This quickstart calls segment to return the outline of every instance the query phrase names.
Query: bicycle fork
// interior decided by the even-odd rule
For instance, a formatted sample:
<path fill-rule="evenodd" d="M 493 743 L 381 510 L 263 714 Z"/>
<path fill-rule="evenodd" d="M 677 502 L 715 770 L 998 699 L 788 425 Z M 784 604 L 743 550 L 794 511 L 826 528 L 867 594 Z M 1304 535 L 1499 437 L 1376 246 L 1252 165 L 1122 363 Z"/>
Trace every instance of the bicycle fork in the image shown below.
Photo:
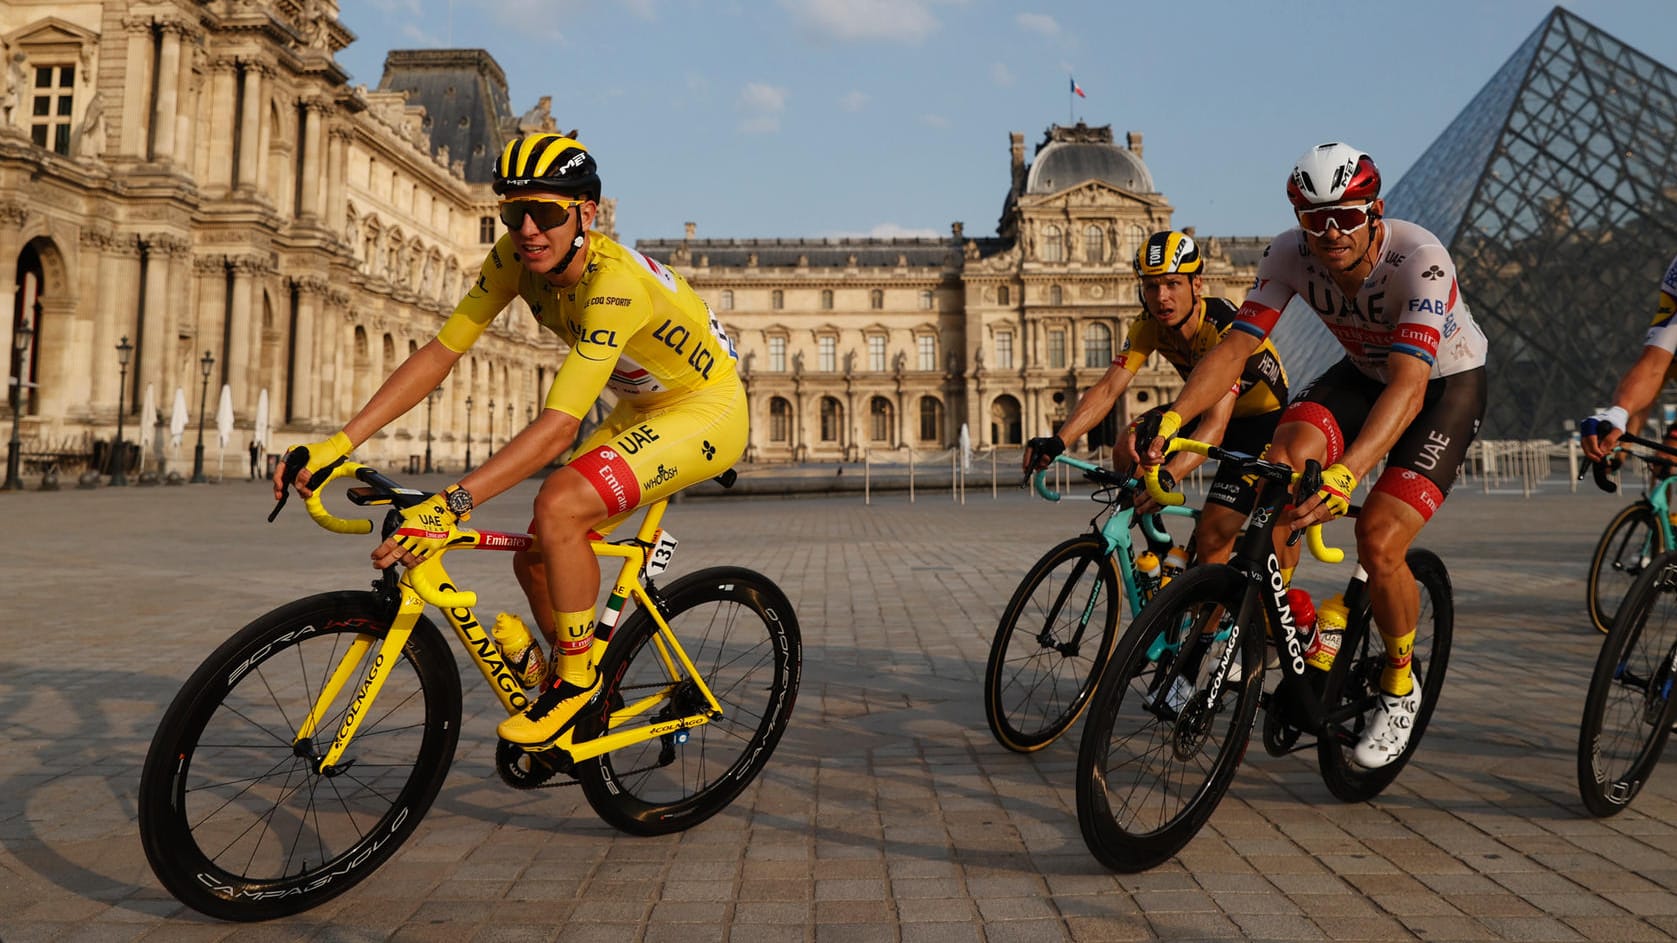
<path fill-rule="evenodd" d="M 337 775 L 349 767 L 338 766 L 353 737 L 408 641 L 423 604 L 407 585 L 400 589 L 403 603 L 384 638 L 380 640 L 368 635 L 357 636 L 341 659 L 300 726 L 292 745 L 297 757 L 314 757 L 314 771 L 322 775 Z M 377 650 L 344 710 L 344 715 L 326 751 L 316 756 L 315 736 L 322 721 L 356 670 L 376 645 Z"/>

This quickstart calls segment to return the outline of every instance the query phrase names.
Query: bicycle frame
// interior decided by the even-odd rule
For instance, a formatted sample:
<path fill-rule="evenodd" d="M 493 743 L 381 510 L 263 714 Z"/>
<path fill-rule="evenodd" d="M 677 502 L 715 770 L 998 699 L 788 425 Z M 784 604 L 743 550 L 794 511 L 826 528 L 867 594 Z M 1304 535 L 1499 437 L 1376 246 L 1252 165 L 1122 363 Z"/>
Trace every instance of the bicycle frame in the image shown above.
<path fill-rule="evenodd" d="M 1136 523 L 1135 508 L 1130 505 L 1116 508 L 1096 530 L 1104 542 L 1106 555 L 1121 563 L 1116 566 L 1131 614 L 1138 612 L 1147 602 L 1142 596 L 1134 565 L 1134 544 L 1131 527 Z M 1054 461 L 1088 473 L 1099 482 L 1106 483 L 1106 476 L 1116 477 L 1113 472 L 1098 465 L 1063 454 L 1054 457 Z M 1155 528 L 1150 516 L 1143 516 L 1139 523 L 1149 540 L 1155 543 L 1167 543 L 1172 541 L 1171 535 Z M 1033 486 L 1039 495 L 1050 501 L 1060 501 L 1060 495 L 1047 486 L 1044 472 L 1038 472 L 1033 478 Z M 1165 515 L 1198 518 L 1198 511 L 1183 505 L 1166 505 L 1160 511 Z M 1131 477 L 1122 485 L 1112 484 L 1113 487 L 1139 487 L 1141 482 Z M 1096 601 L 1092 597 L 1088 606 L 1092 608 Z"/>
<path fill-rule="evenodd" d="M 444 549 L 402 573 L 395 583 L 400 605 L 376 656 L 359 682 L 329 747 L 316 763 L 317 772 L 334 771 L 427 604 L 438 607 L 509 715 L 523 711 L 530 703 L 475 612 L 477 594 L 456 588 L 441 564 L 445 552 L 464 549 L 513 550 L 535 549 L 534 535 L 453 528 Z M 640 574 L 652 561 L 658 564 L 649 576 L 661 571 L 674 547 L 673 537 L 666 542 L 660 525 L 668 501 L 650 504 L 634 538 L 622 542 L 592 541 L 594 554 L 622 560 L 599 624 L 591 657 L 598 663 L 629 599 L 636 601 L 658 627 L 653 642 L 669 676 L 693 682 L 709 711 L 675 718 L 649 726 L 606 734 L 575 744 L 568 730 L 553 747 L 567 753 L 573 761 L 586 760 L 620 748 L 707 723 L 722 716 L 720 704 L 681 645 Z M 294 743 L 301 745 L 314 738 L 319 724 L 376 640 L 363 637 L 350 646 L 298 729 Z M 371 521 L 350 521 L 332 516 L 320 502 L 321 490 L 332 480 L 349 475 L 388 486 L 388 481 L 361 465 L 345 461 L 307 499 L 309 514 L 325 528 L 344 533 L 370 533 Z M 641 715 L 664 701 L 675 683 L 611 712 L 613 722 Z M 387 497 L 366 501 L 370 504 L 391 504 Z M 416 495 L 409 489 L 394 489 L 397 494 Z"/>
<path fill-rule="evenodd" d="M 1238 657 L 1242 646 L 1242 633 L 1259 624 L 1253 618 L 1261 607 L 1269 633 L 1281 651 L 1280 665 L 1281 679 L 1275 691 L 1292 691 L 1291 705 L 1304 713 L 1302 728 L 1320 732 L 1355 715 L 1352 706 L 1330 713 L 1309 683 L 1304 648 L 1287 597 L 1287 587 L 1273 543 L 1273 531 L 1278 524 L 1282 508 L 1292 500 L 1292 483 L 1296 476 L 1288 466 L 1257 460 L 1248 467 L 1261 480 L 1256 501 L 1228 563 L 1247 584 L 1218 664 L 1210 697 L 1214 702 L 1233 658 Z M 1169 450 L 1192 450 L 1222 461 L 1249 461 L 1255 457 L 1184 439 L 1174 439 Z M 1311 554 L 1329 564 L 1343 561 L 1343 551 L 1323 545 L 1318 525 L 1306 531 Z M 1352 613 L 1361 611 L 1367 584 L 1355 577 L 1347 591 L 1346 604 Z M 1152 469 L 1147 483 L 1152 493 L 1157 482 Z M 1155 498 L 1170 497 L 1181 501 L 1180 495 L 1155 492 Z"/>

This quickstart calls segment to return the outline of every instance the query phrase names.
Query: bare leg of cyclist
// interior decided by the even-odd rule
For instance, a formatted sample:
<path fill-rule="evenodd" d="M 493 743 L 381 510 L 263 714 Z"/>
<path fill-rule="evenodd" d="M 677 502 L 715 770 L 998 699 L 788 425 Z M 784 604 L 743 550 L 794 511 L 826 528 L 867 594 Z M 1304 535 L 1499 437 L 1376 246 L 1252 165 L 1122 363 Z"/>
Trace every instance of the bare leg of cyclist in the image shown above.
<path fill-rule="evenodd" d="M 1368 575 L 1368 587 L 1373 618 L 1385 645 L 1388 661 L 1380 682 L 1382 689 L 1391 694 L 1407 694 L 1411 686 L 1409 656 L 1419 614 L 1419 589 L 1406 562 L 1407 551 L 1425 523 L 1421 515 L 1401 499 L 1377 491 L 1370 494 L 1363 504 L 1356 528 L 1358 559 Z"/>
<path fill-rule="evenodd" d="M 523 714 L 508 718 L 498 728 L 498 734 L 508 741 L 526 746 L 541 746 L 559 737 L 599 687 L 599 675 L 590 661 L 600 577 L 600 566 L 589 544 L 589 530 L 608 516 L 599 493 L 576 471 L 567 467 L 552 473 L 542 485 L 535 502 L 535 533 L 542 548 L 542 578 L 532 578 L 525 587 L 534 610 L 548 615 L 557 637 L 552 684 Z"/>
<path fill-rule="evenodd" d="M 1354 762 L 1367 768 L 1380 768 L 1398 759 L 1407 746 L 1420 705 L 1421 691 L 1415 686 L 1410 662 L 1419 611 L 1419 589 L 1406 562 L 1406 552 L 1425 522 L 1422 515 L 1402 499 L 1376 490 L 1365 500 L 1357 525 L 1358 560 L 1367 572 L 1372 616 L 1384 643 L 1387 661 L 1379 681 L 1379 703 L 1354 751 Z"/>
<path fill-rule="evenodd" d="M 1205 563 L 1225 563 L 1232 554 L 1233 545 L 1246 519 L 1246 514 L 1221 505 L 1207 503 L 1202 510 L 1201 517 L 1194 534 L 1197 561 Z"/>

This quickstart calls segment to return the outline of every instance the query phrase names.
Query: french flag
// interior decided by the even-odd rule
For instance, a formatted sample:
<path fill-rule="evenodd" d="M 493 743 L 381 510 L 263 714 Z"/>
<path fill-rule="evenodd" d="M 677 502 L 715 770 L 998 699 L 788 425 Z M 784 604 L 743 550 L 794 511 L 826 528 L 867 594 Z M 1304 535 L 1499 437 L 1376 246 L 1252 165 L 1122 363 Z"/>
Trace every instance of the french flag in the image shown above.
<path fill-rule="evenodd" d="M 1070 78 L 1070 92 L 1081 98 L 1086 98 L 1086 94 L 1079 84 L 1075 80 L 1075 78 Z"/>

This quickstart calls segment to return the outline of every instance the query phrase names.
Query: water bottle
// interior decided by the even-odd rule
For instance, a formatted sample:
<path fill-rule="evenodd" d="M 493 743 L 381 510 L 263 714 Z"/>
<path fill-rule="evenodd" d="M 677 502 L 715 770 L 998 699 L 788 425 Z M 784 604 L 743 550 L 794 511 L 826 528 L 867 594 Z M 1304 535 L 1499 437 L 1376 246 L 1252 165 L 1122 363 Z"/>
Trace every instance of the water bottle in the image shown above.
<path fill-rule="evenodd" d="M 1145 550 L 1135 558 L 1135 567 L 1140 577 L 1139 581 L 1143 589 L 1144 595 L 1148 595 L 1160 585 L 1161 565 L 1160 558 L 1149 550 Z"/>
<path fill-rule="evenodd" d="M 1184 571 L 1188 564 L 1188 554 L 1186 548 L 1175 544 L 1168 552 L 1163 563 L 1163 574 L 1161 585 L 1167 584 L 1170 580 Z"/>
<path fill-rule="evenodd" d="M 1311 666 L 1324 671 L 1330 668 L 1340 646 L 1348 619 L 1348 609 L 1341 594 L 1337 593 L 1324 601 L 1316 610 L 1316 627 L 1315 636 L 1306 652 L 1306 662 Z"/>
<path fill-rule="evenodd" d="M 1308 592 L 1301 588 L 1294 587 L 1287 590 L 1286 596 L 1288 606 L 1291 612 L 1296 633 L 1308 648 L 1314 641 L 1318 612 Z"/>
<path fill-rule="evenodd" d="M 547 679 L 547 665 L 541 648 L 523 621 L 516 615 L 504 612 L 498 615 L 490 633 L 505 663 L 526 689 L 536 688 Z"/>

